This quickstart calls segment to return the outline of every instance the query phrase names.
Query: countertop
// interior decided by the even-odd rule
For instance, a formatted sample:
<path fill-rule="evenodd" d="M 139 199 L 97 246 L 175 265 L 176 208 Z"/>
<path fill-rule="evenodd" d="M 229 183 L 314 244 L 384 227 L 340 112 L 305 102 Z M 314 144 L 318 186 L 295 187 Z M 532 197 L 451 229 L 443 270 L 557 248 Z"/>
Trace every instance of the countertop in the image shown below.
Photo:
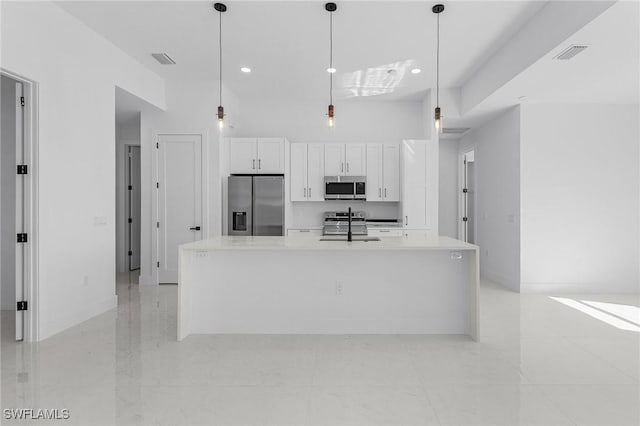
<path fill-rule="evenodd" d="M 366 242 L 360 241 L 347 242 L 343 241 L 320 241 L 320 237 L 316 238 L 308 238 L 268 236 L 221 236 L 186 244 L 180 246 L 180 250 L 195 251 L 241 250 L 366 250 L 477 250 L 477 246 L 448 237 L 437 237 L 433 238 L 421 237 L 387 237 L 377 241 Z"/>

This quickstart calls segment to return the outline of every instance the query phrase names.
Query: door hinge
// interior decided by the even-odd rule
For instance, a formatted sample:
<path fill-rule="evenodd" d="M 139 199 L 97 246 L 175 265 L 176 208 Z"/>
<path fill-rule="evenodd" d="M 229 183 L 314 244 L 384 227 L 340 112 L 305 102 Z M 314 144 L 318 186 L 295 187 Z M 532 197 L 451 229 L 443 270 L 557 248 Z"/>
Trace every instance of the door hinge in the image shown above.
<path fill-rule="evenodd" d="M 133 222 L 132 218 L 128 218 L 128 223 L 132 223 Z"/>
<path fill-rule="evenodd" d="M 132 251 L 128 251 L 128 256 L 132 256 L 133 252 Z"/>
<path fill-rule="evenodd" d="M 468 189 L 466 188 L 464 188 L 463 191 L 463 193 L 468 193 Z"/>
<path fill-rule="evenodd" d="M 160 226 L 160 224 L 158 221 L 157 223 L 157 228 L 161 227 Z"/>
<path fill-rule="evenodd" d="M 28 166 L 26 165 L 17 165 L 17 174 L 20 175 L 24 175 L 28 174 Z"/>
<path fill-rule="evenodd" d="M 27 233 L 18 233 L 17 236 L 17 242 L 20 243 L 26 243 L 28 239 L 27 237 Z"/>
<path fill-rule="evenodd" d="M 28 302 L 26 301 L 17 301 L 17 305 L 16 310 L 19 311 L 24 311 L 28 310 Z"/>
<path fill-rule="evenodd" d="M 26 97 L 22 96 L 20 98 L 20 106 L 23 107 L 25 106 L 25 98 Z"/>
<path fill-rule="evenodd" d="M 133 188 L 133 186 L 132 185 L 128 185 L 128 189 L 130 192 Z"/>
<path fill-rule="evenodd" d="M 159 144 L 158 141 L 156 144 L 156 148 L 159 149 Z"/>
<path fill-rule="evenodd" d="M 156 188 L 159 189 L 159 182 L 156 183 Z"/>
<path fill-rule="evenodd" d="M 468 221 L 468 217 L 464 217 L 462 218 L 463 222 L 467 222 Z"/>
<path fill-rule="evenodd" d="M 158 260 L 157 264 L 157 268 L 161 267 L 160 266 L 160 262 Z"/>

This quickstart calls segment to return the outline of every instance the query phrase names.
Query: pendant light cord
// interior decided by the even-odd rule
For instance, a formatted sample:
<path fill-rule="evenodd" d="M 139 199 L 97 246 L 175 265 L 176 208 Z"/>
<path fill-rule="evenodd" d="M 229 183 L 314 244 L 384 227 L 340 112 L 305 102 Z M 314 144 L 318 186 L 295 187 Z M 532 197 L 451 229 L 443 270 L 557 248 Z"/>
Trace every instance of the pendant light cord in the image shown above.
<path fill-rule="evenodd" d="M 330 12 L 330 69 L 334 68 L 333 67 L 333 12 Z M 333 72 L 330 72 L 330 103 L 332 106 L 333 102 L 332 94 L 333 90 Z"/>
<path fill-rule="evenodd" d="M 436 86 L 436 105 L 439 106 L 439 67 L 440 45 L 440 40 L 439 19 L 440 15 L 438 12 L 437 17 L 437 65 Z"/>
<path fill-rule="evenodd" d="M 219 12 L 219 105 L 222 105 L 222 12 Z"/>

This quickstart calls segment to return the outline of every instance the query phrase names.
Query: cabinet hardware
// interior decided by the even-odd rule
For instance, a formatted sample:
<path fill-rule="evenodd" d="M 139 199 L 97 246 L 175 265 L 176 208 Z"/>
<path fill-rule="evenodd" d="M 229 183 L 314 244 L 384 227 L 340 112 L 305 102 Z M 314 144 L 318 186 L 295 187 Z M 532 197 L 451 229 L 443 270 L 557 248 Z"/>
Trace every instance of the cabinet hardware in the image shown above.
<path fill-rule="evenodd" d="M 347 173 L 349 173 L 349 164 L 347 161 L 346 165 Z"/>
<path fill-rule="evenodd" d="M 387 198 L 387 188 L 385 188 L 384 191 L 384 198 Z"/>
<path fill-rule="evenodd" d="M 408 216 L 405 216 L 405 226 L 408 226 Z"/>
<path fill-rule="evenodd" d="M 261 159 L 258 159 L 258 168 L 260 171 L 261 167 Z"/>
<path fill-rule="evenodd" d="M 379 191 L 379 198 L 383 197 L 382 196 L 381 193 L 381 189 L 380 187 L 378 193 Z"/>
<path fill-rule="evenodd" d="M 388 233 L 391 231 L 389 230 L 379 230 L 380 233 Z"/>
<path fill-rule="evenodd" d="M 304 188 L 304 198 L 308 197 L 307 196 L 307 188 Z"/>
<path fill-rule="evenodd" d="M 196 226 L 188 228 L 193 231 L 200 231 L 201 229 L 201 227 L 199 226 Z"/>
<path fill-rule="evenodd" d="M 302 229 L 298 231 L 302 233 L 307 233 L 311 231 L 307 229 Z"/>
<path fill-rule="evenodd" d="M 311 188 L 308 188 L 308 195 L 310 199 L 311 197 Z"/>
<path fill-rule="evenodd" d="M 252 169 L 255 170 L 255 159 L 253 159 L 252 162 Z"/>
<path fill-rule="evenodd" d="M 341 173 L 344 173 L 344 163 L 341 163 Z"/>

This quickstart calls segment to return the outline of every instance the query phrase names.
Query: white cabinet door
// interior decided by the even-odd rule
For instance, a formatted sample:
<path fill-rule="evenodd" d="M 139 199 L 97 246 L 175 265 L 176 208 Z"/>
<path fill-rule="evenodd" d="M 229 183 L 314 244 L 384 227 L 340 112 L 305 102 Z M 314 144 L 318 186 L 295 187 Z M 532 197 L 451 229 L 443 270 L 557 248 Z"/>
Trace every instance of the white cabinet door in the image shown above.
<path fill-rule="evenodd" d="M 337 176 L 344 175 L 345 171 L 344 156 L 344 144 L 335 144 L 331 143 L 329 144 L 325 144 L 324 149 L 324 174 L 327 176 Z"/>
<path fill-rule="evenodd" d="M 366 144 L 345 144 L 345 175 L 350 176 L 364 176 L 366 172 Z"/>
<path fill-rule="evenodd" d="M 384 228 L 382 229 L 368 229 L 368 235 L 371 236 L 376 236 L 381 238 L 388 237 L 402 237 L 403 235 L 403 229 L 390 229 Z"/>
<path fill-rule="evenodd" d="M 281 138 L 258 138 L 257 143 L 257 148 L 256 165 L 257 173 L 272 174 L 279 174 L 284 173 L 284 140 Z"/>
<path fill-rule="evenodd" d="M 307 201 L 307 177 L 308 173 L 307 166 L 307 144 L 301 143 L 294 143 L 290 145 L 291 156 L 290 154 L 290 197 L 292 202 L 299 201 Z"/>
<path fill-rule="evenodd" d="M 399 159 L 399 146 L 394 144 L 383 144 L 382 166 L 382 175 L 383 179 L 382 188 L 382 196 L 384 201 L 397 202 L 400 198 L 399 171 L 400 166 Z M 368 163 L 368 157 L 367 160 L 367 170 L 369 170 Z"/>
<path fill-rule="evenodd" d="M 310 201 L 324 201 L 324 184 L 325 162 L 325 155 L 324 144 L 307 144 L 307 199 Z"/>
<path fill-rule="evenodd" d="M 287 232 L 287 236 L 290 237 L 314 237 L 318 238 L 322 236 L 322 230 L 320 229 L 288 229 Z"/>
<path fill-rule="evenodd" d="M 246 174 L 257 173 L 256 146 L 256 138 L 231 138 L 228 140 L 229 144 L 229 172 L 232 174 Z"/>
<path fill-rule="evenodd" d="M 382 144 L 368 144 L 366 148 L 366 201 L 382 201 L 383 195 L 383 180 L 382 171 L 383 169 L 382 164 L 383 160 L 382 155 Z"/>
<path fill-rule="evenodd" d="M 426 167 L 426 141 L 418 140 L 408 140 L 403 142 L 403 181 L 402 198 L 403 224 L 405 228 L 422 229 L 427 228 Z"/>

